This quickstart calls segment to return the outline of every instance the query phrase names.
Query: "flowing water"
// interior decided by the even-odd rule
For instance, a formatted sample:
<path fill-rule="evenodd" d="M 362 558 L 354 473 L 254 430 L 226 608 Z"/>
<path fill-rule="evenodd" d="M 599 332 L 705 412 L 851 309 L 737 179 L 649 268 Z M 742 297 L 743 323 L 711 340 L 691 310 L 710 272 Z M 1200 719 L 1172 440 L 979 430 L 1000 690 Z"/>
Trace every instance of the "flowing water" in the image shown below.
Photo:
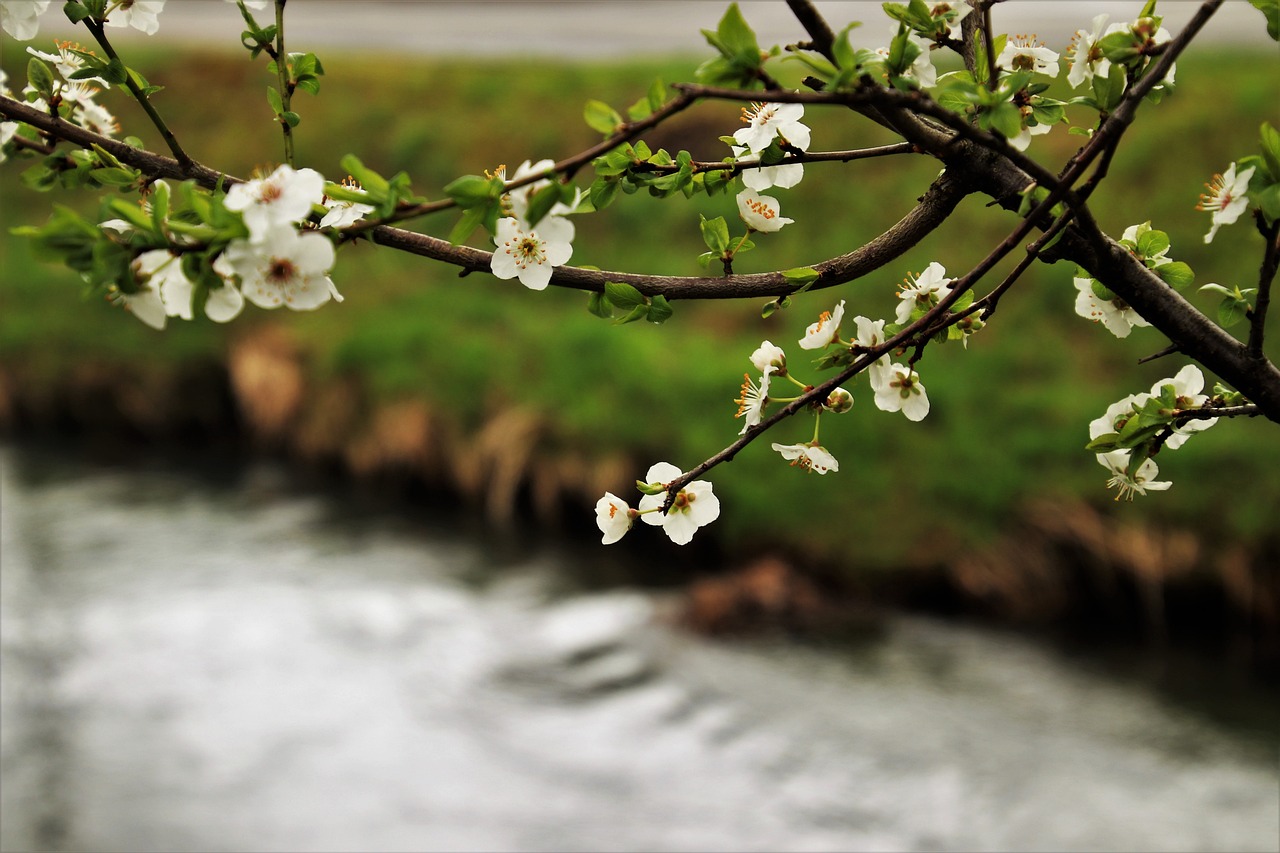
<path fill-rule="evenodd" d="M 1193 710 L 1088 657 L 1070 656 L 1025 638 L 917 617 L 891 616 L 876 635 L 821 649 L 776 639 L 723 644 L 690 636 L 662 623 L 663 595 L 633 588 L 594 589 L 573 579 L 608 574 L 616 551 L 532 542 L 512 544 L 425 509 L 413 517 L 363 513 L 348 500 L 299 492 L 271 465 L 222 466 L 214 476 L 148 464 L 94 467 L 65 454 L 0 447 L 3 564 L 0 624 L 0 846 L 5 850 L 979 850 L 1275 850 L 1280 843 L 1280 800 L 1275 733 Z M 1268 697 L 1260 690 L 1230 699 L 1262 715 Z"/>

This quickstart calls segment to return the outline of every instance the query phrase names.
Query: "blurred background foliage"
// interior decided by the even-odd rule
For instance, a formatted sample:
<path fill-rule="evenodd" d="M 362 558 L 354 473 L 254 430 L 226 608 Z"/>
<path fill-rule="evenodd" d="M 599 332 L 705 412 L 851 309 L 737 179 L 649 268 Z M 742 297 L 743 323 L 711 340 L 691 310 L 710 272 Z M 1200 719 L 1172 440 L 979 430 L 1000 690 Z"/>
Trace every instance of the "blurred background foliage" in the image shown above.
<path fill-rule="evenodd" d="M 36 262 L 9 228 L 42 220 L 50 202 L 93 210 L 89 194 L 41 196 L 21 187 L 19 162 L 0 167 L 4 236 L 0 248 L 0 357 L 8 367 L 55 383 L 78 362 L 114 365 L 126 384 L 138 372 L 224 356 L 229 340 L 263 323 L 288 324 L 318 379 L 356 378 L 375 402 L 422 399 L 474 429 L 495 404 L 529 406 L 551 419 L 556 441 L 589 457 L 622 450 L 643 468 L 660 459 L 688 468 L 733 440 L 739 427 L 733 402 L 753 348 L 766 338 L 787 348 L 795 375 L 818 380 L 796 342 L 819 313 L 845 298 L 848 316 L 890 317 L 901 280 L 936 259 L 958 276 L 1003 238 L 1015 221 L 977 196 L 901 261 L 862 280 L 795 299 L 791 308 L 762 321 L 761 301 L 675 304 L 675 316 L 663 326 L 613 325 L 587 313 L 585 294 L 552 288 L 542 293 L 363 243 L 342 251 L 333 277 L 347 301 L 307 315 L 249 310 L 231 326 L 175 322 L 162 335 L 95 300 L 82 300 L 72 272 Z M 767 444 L 808 440 L 812 426 L 807 416 L 783 425 L 711 475 L 725 510 L 720 522 L 703 532 L 742 554 L 777 545 L 859 571 L 932 564 L 954 550 L 988 542 L 1037 499 L 1082 501 L 1130 519 L 1193 529 L 1208 543 L 1262 544 L 1273 533 L 1280 496 L 1280 444 L 1274 423 L 1246 421 L 1220 425 L 1158 461 L 1173 490 L 1128 504 L 1111 504 L 1104 471 L 1084 449 L 1087 423 L 1114 401 L 1178 370 L 1177 356 L 1137 367 L 1136 359 L 1162 349 L 1168 340 L 1146 328 L 1121 341 L 1075 315 L 1070 265 L 1035 266 L 968 347 L 931 347 L 919 367 L 933 406 L 921 425 L 874 409 L 861 377 L 853 386 L 854 411 L 823 420 L 822 440 L 841 462 L 840 472 L 819 478 L 787 468 Z M 457 175 L 575 153 L 600 138 L 580 120 L 584 101 L 597 97 L 624 111 L 655 79 L 689 80 L 698 59 L 599 64 L 480 60 L 465 62 L 325 51 L 321 94 L 296 96 L 298 161 L 338 180 L 338 159 L 352 151 L 386 176 L 405 169 L 428 198 Z M 1111 234 L 1148 219 L 1172 236 L 1171 257 L 1189 262 L 1198 276 L 1187 297 L 1210 313 L 1216 303 L 1193 289 L 1206 282 L 1254 286 L 1261 245 L 1247 221 L 1223 230 L 1210 247 L 1202 243 L 1209 217 L 1193 209 L 1205 180 L 1255 148 L 1259 123 L 1276 118 L 1274 77 L 1259 72 L 1255 54 L 1194 52 L 1179 63 L 1177 89 L 1162 105 L 1145 105 L 1091 206 Z M 799 188 L 776 192 L 794 225 L 756 240 L 759 248 L 738 260 L 737 272 L 790 268 L 850 251 L 905 215 L 939 169 L 929 157 L 908 157 L 809 166 Z M 241 176 L 279 161 L 281 146 L 263 91 L 272 78 L 245 54 L 145 50 L 128 59 L 164 89 L 154 101 L 197 160 Z M 732 197 L 660 200 L 624 195 L 601 215 L 579 217 L 572 263 L 641 272 L 698 275 L 698 213 L 736 220 Z M 740 127 L 737 106 L 708 102 L 644 138 L 652 146 L 717 160 L 729 153 L 718 137 Z M 883 132 L 845 110 L 808 110 L 815 151 L 854 148 L 891 142 Z M 1061 128 L 1032 142 L 1031 154 L 1056 167 L 1082 140 Z M 160 142 L 120 92 L 103 100 L 155 150 Z M 26 57 L 11 49 L 3 57 L 11 81 L 21 79 Z M 443 237 L 455 220 L 447 214 L 413 226 Z M 591 530 L 585 505 L 575 526 Z"/>

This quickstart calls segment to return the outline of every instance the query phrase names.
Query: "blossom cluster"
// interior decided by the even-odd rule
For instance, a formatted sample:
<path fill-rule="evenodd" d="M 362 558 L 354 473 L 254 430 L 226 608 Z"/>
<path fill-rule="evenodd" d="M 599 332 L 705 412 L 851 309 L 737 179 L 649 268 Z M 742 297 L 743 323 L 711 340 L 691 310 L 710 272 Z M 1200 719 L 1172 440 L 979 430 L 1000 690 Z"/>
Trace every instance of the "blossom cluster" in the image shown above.
<path fill-rule="evenodd" d="M 495 249 L 491 258 L 491 271 L 495 277 L 505 280 L 516 278 L 531 290 L 544 290 L 548 285 L 554 268 L 567 263 L 572 254 L 572 241 L 575 235 L 575 226 L 567 217 L 577 205 L 557 202 L 543 215 L 534 222 L 530 217 L 531 203 L 536 195 L 551 184 L 550 179 L 542 178 L 504 195 L 504 208 L 508 215 L 498 220 L 493 238 Z M 511 181 L 517 181 L 553 170 L 555 162 L 546 159 L 533 163 L 526 161 L 515 171 Z M 498 174 L 505 179 L 505 167 L 499 167 Z"/>
<path fill-rule="evenodd" d="M 23 89 L 22 98 L 33 108 L 46 113 L 53 107 L 63 119 L 104 136 L 112 136 L 119 131 L 119 125 L 113 114 L 95 100 L 97 96 L 111 85 L 100 77 L 77 78 L 73 76 L 84 68 L 86 61 L 82 54 L 93 54 L 79 45 L 68 41 L 57 41 L 54 52 L 45 52 L 29 46 L 26 52 L 43 62 L 51 63 L 56 76 L 43 83 L 43 91 L 30 82 Z M 0 71 L 0 93 L 11 98 L 4 72 Z M 13 125 L 13 129 L 0 139 L 0 144 L 9 140 L 17 128 L 17 123 L 5 123 Z"/>
<path fill-rule="evenodd" d="M 803 104 L 771 103 L 756 103 L 742 110 L 742 119 L 746 126 L 735 131 L 731 148 L 735 159 L 747 154 L 754 155 L 754 159 L 740 160 L 743 166 L 741 178 L 745 188 L 735 196 L 739 214 L 750 231 L 773 233 L 795 220 L 781 216 L 780 202 L 772 196 L 761 194 L 772 187 L 789 188 L 796 186 L 803 179 L 803 164 L 776 162 L 772 165 L 764 165 L 767 157 L 807 151 L 811 141 L 811 130 L 800 121 L 804 112 Z"/>
<path fill-rule="evenodd" d="M 319 223 L 321 227 L 349 225 L 374 208 L 365 205 L 334 201 L 324 196 L 325 180 L 317 171 L 281 165 L 270 174 L 230 187 L 223 202 L 226 209 L 240 214 L 248 236 L 231 239 L 211 265 L 219 281 L 208 289 L 203 312 L 214 322 L 228 322 L 240 314 L 246 300 L 265 310 L 285 306 L 294 310 L 313 310 L 332 300 L 343 300 L 329 276 L 335 261 L 334 242 L 313 230 L 299 231 L 299 225 L 312 215 L 313 205 L 322 204 L 328 210 Z M 144 251 L 132 261 L 128 286 L 117 286 L 111 297 L 148 325 L 161 330 L 169 316 L 192 320 L 195 285 L 185 271 L 180 258 L 188 242 L 180 238 L 172 248 Z M 133 228 L 124 220 L 107 220 L 100 227 L 124 233 Z"/>
<path fill-rule="evenodd" d="M 596 504 L 596 523 L 602 534 L 602 544 L 613 544 L 623 537 L 637 518 L 652 526 L 660 526 L 673 543 L 683 545 L 689 543 L 698 529 L 717 519 L 720 512 L 720 504 L 709 481 L 694 480 L 680 489 L 672 500 L 670 508 L 664 514 L 661 509 L 668 499 L 670 484 L 684 473 L 672 463 L 660 462 L 650 466 L 644 481 L 636 484 L 643 494 L 636 508 L 632 508 L 626 501 L 608 491 Z"/>
<path fill-rule="evenodd" d="M 120 28 L 130 27 L 148 35 L 154 35 L 159 29 L 158 15 L 163 10 L 166 0 L 114 0 L 106 6 L 105 26 Z M 0 28 L 17 40 L 28 41 L 38 34 L 40 16 L 47 12 L 51 0 L 0 0 Z M 271 0 L 241 0 L 246 7 L 257 10 L 264 10 Z M 224 0 L 234 5 L 238 0 Z"/>
<path fill-rule="evenodd" d="M 1158 480 L 1159 468 L 1151 456 L 1162 447 L 1171 450 L 1181 447 L 1191 435 L 1209 428 L 1217 422 L 1216 418 L 1187 420 L 1178 424 L 1172 420 L 1176 413 L 1205 408 L 1210 398 L 1203 394 L 1204 376 L 1194 365 L 1188 365 L 1172 377 L 1156 382 L 1149 393 L 1130 395 L 1111 405 L 1104 414 L 1089 424 L 1090 446 L 1104 451 L 1096 454 L 1097 462 L 1111 473 L 1106 485 L 1117 490 L 1116 500 L 1132 500 L 1133 496 L 1170 489 L 1171 482 Z"/>

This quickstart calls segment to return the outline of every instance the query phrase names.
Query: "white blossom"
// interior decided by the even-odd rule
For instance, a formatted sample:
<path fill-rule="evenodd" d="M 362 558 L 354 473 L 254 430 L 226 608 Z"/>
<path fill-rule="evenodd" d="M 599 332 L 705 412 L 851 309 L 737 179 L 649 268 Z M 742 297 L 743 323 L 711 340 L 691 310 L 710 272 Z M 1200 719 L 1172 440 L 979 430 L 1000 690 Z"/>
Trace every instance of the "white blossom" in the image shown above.
<path fill-rule="evenodd" d="M 38 17 L 48 9 L 50 0 L 0 0 L 0 28 L 19 41 L 26 41 L 34 38 L 38 31 L 39 24 Z"/>
<path fill-rule="evenodd" d="M 706 525 L 718 518 L 720 510 L 719 500 L 714 494 L 710 482 L 695 480 L 684 487 L 676 496 L 669 511 L 665 515 L 657 511 L 666 500 L 667 492 L 643 496 L 639 503 L 640 516 L 647 524 L 663 527 L 665 533 L 674 543 L 683 545 L 689 542 L 698 528 Z M 646 475 L 646 483 L 668 484 L 683 473 L 673 464 L 662 462 L 652 465 Z"/>
<path fill-rule="evenodd" d="M 612 544 L 620 540 L 630 528 L 634 517 L 633 512 L 628 503 L 610 492 L 606 492 L 604 496 L 600 498 L 595 507 L 597 525 L 602 533 L 602 544 Z"/>
<path fill-rule="evenodd" d="M 889 366 L 883 386 L 875 390 L 874 401 L 877 408 L 887 412 L 901 411 L 908 420 L 915 422 L 923 420 L 927 416 L 930 406 L 925 389 L 916 372 L 909 367 L 896 363 Z"/>
<path fill-rule="evenodd" d="M 1011 72 L 1029 71 L 1055 78 L 1059 71 L 1059 55 L 1046 47 L 1033 36 L 1018 35 L 1009 37 L 1005 47 L 997 57 L 997 65 Z"/>
<path fill-rule="evenodd" d="M 553 268 L 567 262 L 572 254 L 572 241 L 575 231 L 573 223 L 564 217 L 548 215 L 539 222 L 536 228 L 529 228 L 516 218 L 508 217 L 498 220 L 494 242 L 496 247 L 491 257 L 491 271 L 495 277 L 505 280 L 516 278 L 527 287 L 534 290 L 544 290 L 549 283 Z"/>
<path fill-rule="evenodd" d="M 750 189 L 739 192 L 736 198 L 740 216 L 750 229 L 755 231 L 769 233 L 777 231 L 794 220 L 780 216 L 780 205 L 774 197 L 761 195 Z"/>
<path fill-rule="evenodd" d="M 321 203 L 328 210 L 318 223 L 319 227 L 345 228 L 362 219 L 365 215 L 374 211 L 374 206 L 357 202 L 332 199 L 326 194 Z M 340 185 L 345 188 L 357 190 L 361 189 L 358 183 L 349 178 Z"/>
<path fill-rule="evenodd" d="M 838 460 L 824 448 L 813 444 L 803 444 L 785 445 L 778 443 L 772 443 L 771 448 L 778 452 L 795 467 L 822 475 L 830 471 L 839 471 Z"/>
<path fill-rule="evenodd" d="M 1211 228 L 1204 238 L 1204 243 L 1211 243 L 1219 228 L 1225 224 L 1233 224 L 1248 206 L 1247 193 L 1250 179 L 1257 168 L 1252 166 L 1236 175 L 1236 163 L 1232 162 L 1225 173 L 1215 175 L 1212 181 L 1205 185 L 1209 192 L 1201 195 L 1197 210 L 1212 212 Z"/>
<path fill-rule="evenodd" d="M 105 136 L 112 136 L 120 130 L 118 120 L 105 108 L 91 100 L 81 102 L 71 116 L 82 126 L 89 131 Z"/>
<path fill-rule="evenodd" d="M 1209 397 L 1201 393 L 1205 383 L 1203 375 L 1195 365 L 1186 365 L 1173 377 L 1156 382 L 1151 389 L 1151 396 L 1160 396 L 1165 385 L 1173 385 L 1178 410 L 1200 409 L 1208 402 Z M 1165 440 L 1165 447 L 1172 450 L 1182 446 L 1191 435 L 1209 428 L 1218 422 L 1216 418 L 1209 419 L 1194 419 L 1186 421 L 1174 429 L 1172 434 Z"/>
<path fill-rule="evenodd" d="M 332 298 L 340 302 L 342 298 L 328 276 L 336 258 L 333 243 L 326 237 L 315 232 L 300 234 L 290 226 L 278 226 L 265 233 L 261 241 L 232 240 L 223 254 L 231 270 L 241 278 L 241 289 L 245 298 L 262 308 L 271 309 L 284 305 L 294 310 L 314 310 Z"/>
<path fill-rule="evenodd" d="M 812 350 L 825 348 L 836 338 L 843 316 L 845 301 L 841 300 L 832 312 L 823 312 L 820 316 L 818 321 L 808 326 L 805 335 L 799 342 L 801 349 Z"/>
<path fill-rule="evenodd" d="M 28 46 L 27 51 L 31 55 L 43 60 L 54 64 L 54 68 L 66 83 L 78 82 L 86 84 L 96 84 L 104 88 L 109 88 L 109 84 L 103 79 L 99 77 L 86 78 L 79 81 L 72 81 L 72 75 L 81 70 L 85 64 L 85 59 L 74 51 L 83 50 L 81 46 L 72 42 L 59 40 L 54 42 L 58 52 L 53 53 L 38 50 L 33 46 Z"/>
<path fill-rule="evenodd" d="M 742 417 L 746 420 L 738 435 L 745 434 L 748 429 L 759 424 L 762 419 L 763 410 L 768 401 L 768 390 L 770 382 L 770 373 L 765 371 L 758 386 L 752 379 L 749 374 L 744 374 L 744 380 L 741 390 L 741 396 L 733 401 L 738 403 L 738 410 L 735 417 Z"/>
<path fill-rule="evenodd" d="M 733 135 L 734 140 L 755 154 L 767 148 L 776 136 L 790 146 L 802 151 L 807 150 L 810 144 L 810 129 L 798 120 L 805 114 L 803 104 L 755 103 L 748 108 L 742 108 L 742 119 L 748 126 L 735 131 Z"/>
<path fill-rule="evenodd" d="M 1101 323 L 1118 338 L 1126 338 L 1134 327 L 1146 327 L 1151 324 L 1143 318 L 1130 306 L 1117 296 L 1107 299 L 1100 297 L 1094 289 L 1095 280 L 1087 276 L 1081 277 L 1077 276 L 1072 280 L 1078 292 L 1075 304 L 1076 314 L 1092 321 Z"/>
<path fill-rule="evenodd" d="M 775 373 L 781 376 L 786 374 L 786 356 L 783 350 L 766 339 L 750 356 L 750 361 L 757 370 L 764 374 Z"/>
<path fill-rule="evenodd" d="M 873 320 L 863 316 L 854 317 L 856 332 L 855 343 L 861 346 L 869 348 L 878 347 L 886 341 L 884 329 L 885 320 Z M 878 359 L 867 368 L 867 374 L 872 390 L 877 391 L 885 387 L 890 378 L 889 371 L 891 360 L 887 353 Z"/>
<path fill-rule="evenodd" d="M 935 304 L 950 293 L 949 283 L 954 279 L 946 277 L 946 270 L 939 262 L 931 262 L 924 271 L 913 279 L 909 276 L 902 286 L 899 292 L 900 301 L 896 310 L 896 319 L 899 324 L 905 324 L 910 320 L 912 312 L 917 306 L 926 309 Z"/>
<path fill-rule="evenodd" d="M 159 282 L 152 280 L 152 273 L 159 259 L 144 259 L 149 253 L 145 253 L 131 261 L 130 270 L 135 290 L 128 293 L 119 288 L 113 286 L 109 297 L 151 328 L 161 331 L 165 326 L 168 312 L 160 294 Z M 161 250 L 160 254 L 169 255 Z"/>
<path fill-rule="evenodd" d="M 1098 462 L 1113 475 L 1107 480 L 1107 487 L 1117 489 L 1116 500 L 1132 500 L 1135 494 L 1145 495 L 1147 491 L 1161 491 L 1169 489 L 1172 484 L 1168 481 L 1155 481 L 1160 471 L 1153 460 L 1145 459 L 1136 471 L 1129 472 L 1130 454 L 1126 449 L 1097 455 Z"/>
<path fill-rule="evenodd" d="M 309 216 L 313 205 L 322 202 L 325 181 L 318 171 L 307 168 L 296 170 L 286 164 L 280 166 L 268 176 L 232 186 L 228 191 L 224 202 L 227 209 L 240 212 L 253 240 L 260 240 L 277 226 L 296 223 Z"/>
<path fill-rule="evenodd" d="M 773 187 L 784 188 L 792 188 L 802 180 L 804 171 L 802 163 L 785 163 L 770 166 L 744 165 L 741 174 L 744 185 L 750 189 L 760 192 Z M 734 157 L 740 157 L 749 149 L 739 146 L 732 146 Z"/>
<path fill-rule="evenodd" d="M 1108 75 L 1111 63 L 1105 57 L 1097 45 L 1107 32 L 1106 25 L 1110 15 L 1103 13 L 1092 18 L 1091 30 L 1077 30 L 1068 49 L 1070 56 L 1070 67 L 1067 78 L 1073 89 L 1092 80 L 1095 75 L 1104 77 Z"/>
<path fill-rule="evenodd" d="M 166 0 L 113 0 L 108 9 L 107 26 L 118 27 L 131 27 L 151 36 L 158 31 L 159 24 L 157 16 L 162 10 Z"/>

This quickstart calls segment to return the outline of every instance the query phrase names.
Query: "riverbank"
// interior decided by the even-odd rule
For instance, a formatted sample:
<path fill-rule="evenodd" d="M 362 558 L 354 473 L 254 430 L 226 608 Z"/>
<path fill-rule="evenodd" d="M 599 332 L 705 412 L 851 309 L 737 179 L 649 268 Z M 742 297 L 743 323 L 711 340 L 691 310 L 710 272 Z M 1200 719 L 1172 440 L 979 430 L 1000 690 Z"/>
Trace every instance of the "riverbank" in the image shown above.
<path fill-rule="evenodd" d="M 1280 583 L 1275 556 L 1241 547 L 1215 555 L 1193 532 L 1117 522 L 1084 503 L 1046 502 L 1029 505 L 990 546 L 958 553 L 947 559 L 868 571 L 856 563 L 824 559 L 781 536 L 764 547 L 743 548 L 712 534 L 683 550 L 661 541 L 639 543 L 630 575 L 614 580 L 680 588 L 675 619 L 701 634 L 740 636 L 779 632 L 818 636 L 857 629 L 873 608 L 892 607 L 1008 625 L 1067 638 L 1074 636 L 1138 647 L 1187 649 L 1273 677 L 1279 662 Z M 225 361 L 197 361 L 166 369 L 98 363 L 71 370 L 52 383 L 9 365 L 0 366 L 0 435 L 85 442 L 127 453 L 130 446 L 167 447 L 183 454 L 213 452 L 281 458 L 322 486 L 357 490 L 398 506 L 469 508 L 498 537 L 533 526 L 588 543 L 599 538 L 586 508 L 642 463 L 624 452 L 599 460 L 558 445 L 546 416 L 518 406 L 492 408 L 477 429 L 468 429 L 421 401 L 379 406 L 358 380 L 319 383 L 307 367 L 308 355 L 282 326 L 269 325 L 231 341 Z"/>

